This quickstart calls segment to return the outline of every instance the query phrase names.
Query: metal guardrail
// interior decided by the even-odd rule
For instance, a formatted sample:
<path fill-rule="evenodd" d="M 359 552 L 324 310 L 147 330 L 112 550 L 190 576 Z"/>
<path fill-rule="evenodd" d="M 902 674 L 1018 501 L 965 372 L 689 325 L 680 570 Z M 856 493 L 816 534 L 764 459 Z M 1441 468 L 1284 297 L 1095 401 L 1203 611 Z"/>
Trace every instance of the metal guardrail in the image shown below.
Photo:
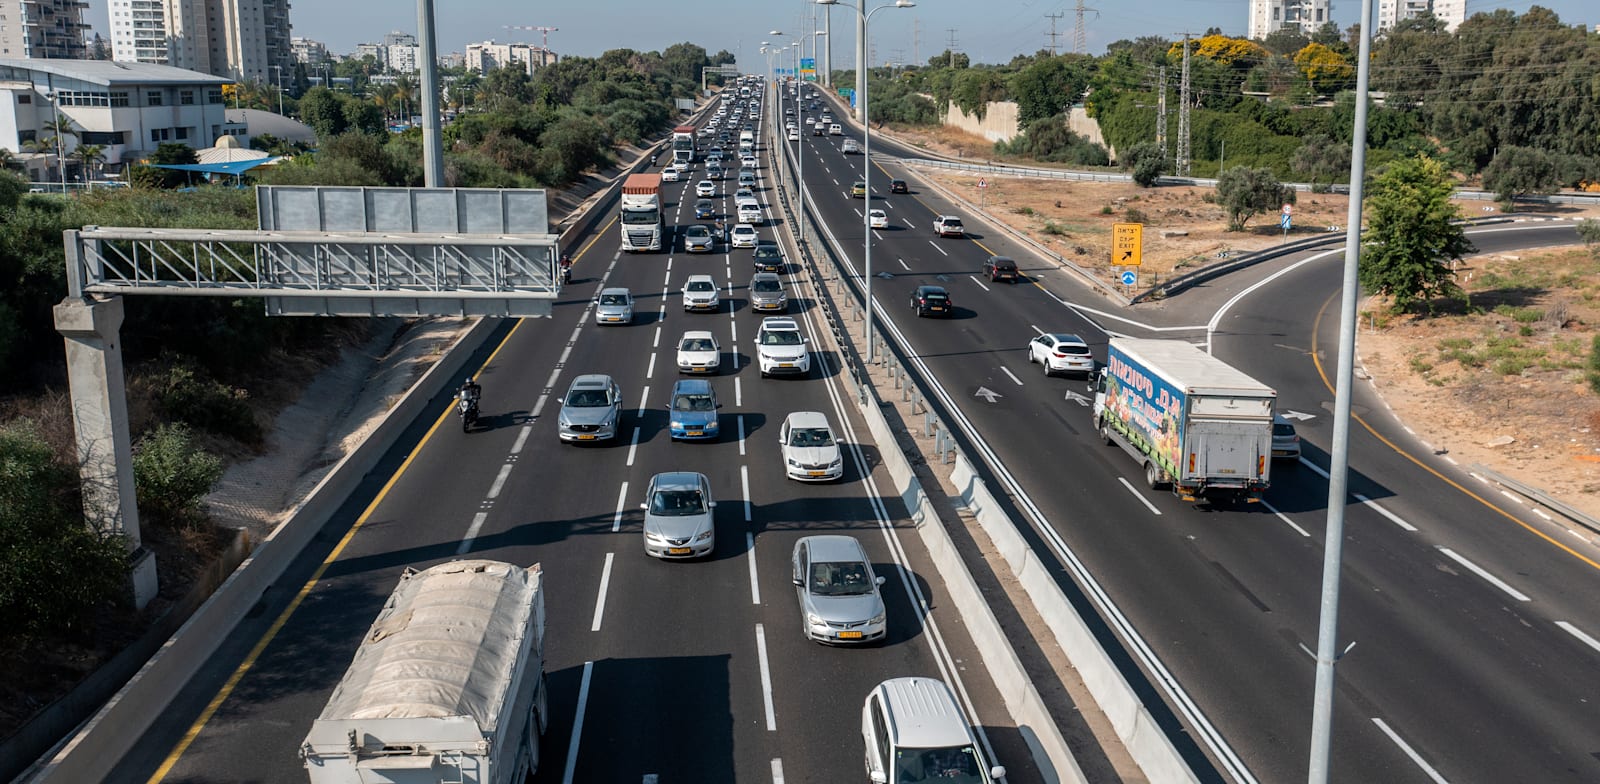
<path fill-rule="evenodd" d="M 1474 473 L 1481 474 L 1489 479 L 1537 502 L 1542 505 L 1591 530 L 1600 533 L 1600 521 L 1556 499 L 1540 488 L 1529 485 L 1497 472 L 1481 464 L 1472 464 L 1468 469 Z"/>

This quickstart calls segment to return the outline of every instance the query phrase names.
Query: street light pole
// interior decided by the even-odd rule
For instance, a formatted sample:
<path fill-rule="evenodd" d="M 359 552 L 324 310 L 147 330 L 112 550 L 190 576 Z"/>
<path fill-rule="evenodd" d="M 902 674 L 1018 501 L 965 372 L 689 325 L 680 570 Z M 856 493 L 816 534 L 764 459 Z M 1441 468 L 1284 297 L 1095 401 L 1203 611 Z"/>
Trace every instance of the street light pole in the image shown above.
<path fill-rule="evenodd" d="M 858 60 L 857 106 L 863 129 L 864 186 L 867 209 L 863 210 L 864 282 L 866 325 L 866 361 L 870 363 L 874 356 L 874 303 L 872 297 L 872 250 L 871 207 L 872 195 L 871 186 L 870 127 L 867 109 L 867 91 L 865 79 L 864 58 Z M 915 6 L 914 0 L 897 0 L 893 4 L 885 5 L 864 12 L 860 5 L 849 6 L 857 13 L 859 37 L 858 51 L 864 51 L 867 38 L 868 24 L 872 15 L 887 8 L 910 8 Z M 818 5 L 839 5 L 839 0 L 814 0 Z"/>
<path fill-rule="evenodd" d="M 283 116 L 283 90 L 281 78 L 281 65 L 273 65 L 278 94 L 278 113 Z"/>

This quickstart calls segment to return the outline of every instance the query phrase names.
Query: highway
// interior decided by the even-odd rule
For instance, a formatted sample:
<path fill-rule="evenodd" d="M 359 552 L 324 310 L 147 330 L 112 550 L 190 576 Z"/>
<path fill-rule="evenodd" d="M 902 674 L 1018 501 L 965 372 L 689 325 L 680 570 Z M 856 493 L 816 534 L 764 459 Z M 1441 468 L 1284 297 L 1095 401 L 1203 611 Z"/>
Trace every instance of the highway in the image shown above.
<path fill-rule="evenodd" d="M 991 481 L 1041 524 L 1040 547 L 1072 552 L 1112 604 L 1103 612 L 1152 683 L 1185 724 L 1188 750 L 1208 779 L 1274 782 L 1304 779 L 1309 751 L 1311 709 L 1326 505 L 1332 374 L 1341 249 L 1275 260 L 1199 287 L 1175 299 L 1124 311 L 953 207 L 899 166 L 875 169 L 870 204 L 887 212 L 890 228 L 873 232 L 873 295 L 884 315 L 882 329 L 909 345 L 914 364 L 942 390 L 946 417 L 966 425 L 998 466 Z M 1335 715 L 1333 778 L 1339 782 L 1597 781 L 1600 773 L 1593 740 L 1600 729 L 1600 565 L 1597 548 L 1493 493 L 1409 437 L 1362 384 L 1358 390 L 1351 463 L 1353 500 L 1347 515 L 1340 637 L 1354 647 L 1340 663 Z M 1310 415 L 1298 423 L 1307 451 L 1300 465 L 1278 465 L 1264 503 L 1244 508 L 1211 508 L 1145 489 L 1137 464 L 1093 433 L 1081 379 L 1044 378 L 1023 348 L 1039 332 L 1078 332 L 1103 360 L 1108 332 L 1209 342 L 1216 354 L 1280 390 L 1280 409 Z M 809 202 L 860 271 L 865 200 L 849 198 L 850 183 L 861 179 L 863 157 L 840 153 L 842 137 L 801 135 Z M 1482 250 L 1573 243 L 1567 224 L 1489 227 L 1472 233 Z M 951 319 L 919 319 L 907 308 L 910 291 L 920 284 L 945 285 L 957 307 Z M 1035 285 L 990 284 L 977 274 L 990 254 L 1012 255 Z M 972 235 L 963 240 L 934 238 L 931 221 L 943 212 L 963 216 Z M 873 151 L 909 158 L 919 154 L 874 137 Z M 888 194 L 889 177 L 909 179 L 911 194 Z"/>
<path fill-rule="evenodd" d="M 790 287 L 791 304 L 818 350 L 808 379 L 762 379 L 751 366 L 757 318 L 741 294 L 752 272 L 749 250 L 690 256 L 680 251 L 622 256 L 614 220 L 577 246 L 574 281 L 549 318 L 507 323 L 476 359 L 487 429 L 463 434 L 442 396 L 283 580 L 242 624 L 202 677 L 192 682 L 119 768 L 118 782 L 304 782 L 297 748 L 402 571 L 466 555 L 544 565 L 548 615 L 546 662 L 552 717 L 536 782 L 622 782 L 823 781 L 863 779 L 860 701 L 882 679 L 906 675 L 932 675 L 952 683 L 1013 783 L 1041 780 L 886 478 L 855 410 L 845 402 L 835 359 L 820 340 L 814 308 Z M 792 547 L 803 534 L 849 532 L 864 544 L 884 584 L 890 634 L 884 644 L 858 649 L 824 647 L 803 638 L 788 566 Z M 668 470 L 700 471 L 709 476 L 716 499 L 716 548 L 701 562 L 659 562 L 643 554 L 639 505 L 651 475 Z M 720 399 L 722 437 L 713 443 L 671 443 L 664 406 L 674 380 L 676 339 L 687 329 L 711 329 L 723 347 L 723 372 L 712 380 Z M 834 484 L 802 485 L 785 478 L 777 443 L 779 423 L 793 410 L 824 411 L 847 445 L 845 477 Z M 557 442 L 556 413 L 566 387 L 579 373 L 610 373 L 623 389 L 625 411 L 617 444 L 573 446 Z M 600 286 L 629 286 L 638 300 L 633 325 L 594 325 L 591 299 Z M 684 314 L 676 294 L 689 274 L 712 274 L 725 288 L 723 309 L 710 314 Z M 668 227 L 692 224 L 693 184 L 705 169 L 702 162 L 685 182 L 663 184 Z M 719 206 L 730 213 L 731 180 L 720 183 Z"/>

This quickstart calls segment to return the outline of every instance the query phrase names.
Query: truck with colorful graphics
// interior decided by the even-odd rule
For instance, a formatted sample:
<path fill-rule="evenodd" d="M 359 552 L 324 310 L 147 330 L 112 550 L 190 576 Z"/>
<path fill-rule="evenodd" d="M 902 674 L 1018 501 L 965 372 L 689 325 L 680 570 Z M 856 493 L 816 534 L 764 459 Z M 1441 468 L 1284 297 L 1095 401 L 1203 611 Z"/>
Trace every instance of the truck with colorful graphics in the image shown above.
<path fill-rule="evenodd" d="M 1094 423 L 1105 443 L 1118 445 L 1143 467 L 1147 486 L 1153 489 L 1168 487 L 1183 500 L 1257 501 L 1269 484 L 1276 391 L 1193 345 L 1182 341 L 1111 337 L 1106 361 L 1091 383 Z"/>

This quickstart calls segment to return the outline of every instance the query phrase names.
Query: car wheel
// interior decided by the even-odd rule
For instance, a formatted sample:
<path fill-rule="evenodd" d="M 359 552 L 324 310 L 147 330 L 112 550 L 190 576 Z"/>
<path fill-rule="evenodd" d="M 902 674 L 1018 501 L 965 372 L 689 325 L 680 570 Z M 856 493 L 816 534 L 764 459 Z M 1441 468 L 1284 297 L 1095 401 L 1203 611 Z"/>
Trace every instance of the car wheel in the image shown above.
<path fill-rule="evenodd" d="M 1042 367 L 1044 376 L 1048 379 L 1052 374 L 1052 370 L 1047 359 L 1040 362 Z"/>
<path fill-rule="evenodd" d="M 1145 463 L 1145 482 L 1150 489 L 1154 490 L 1159 488 L 1161 484 L 1161 470 L 1152 462 Z"/>
<path fill-rule="evenodd" d="M 1108 425 L 1105 422 L 1103 418 L 1099 424 L 1099 433 L 1105 445 L 1110 446 L 1114 444 L 1114 440 Z"/>

